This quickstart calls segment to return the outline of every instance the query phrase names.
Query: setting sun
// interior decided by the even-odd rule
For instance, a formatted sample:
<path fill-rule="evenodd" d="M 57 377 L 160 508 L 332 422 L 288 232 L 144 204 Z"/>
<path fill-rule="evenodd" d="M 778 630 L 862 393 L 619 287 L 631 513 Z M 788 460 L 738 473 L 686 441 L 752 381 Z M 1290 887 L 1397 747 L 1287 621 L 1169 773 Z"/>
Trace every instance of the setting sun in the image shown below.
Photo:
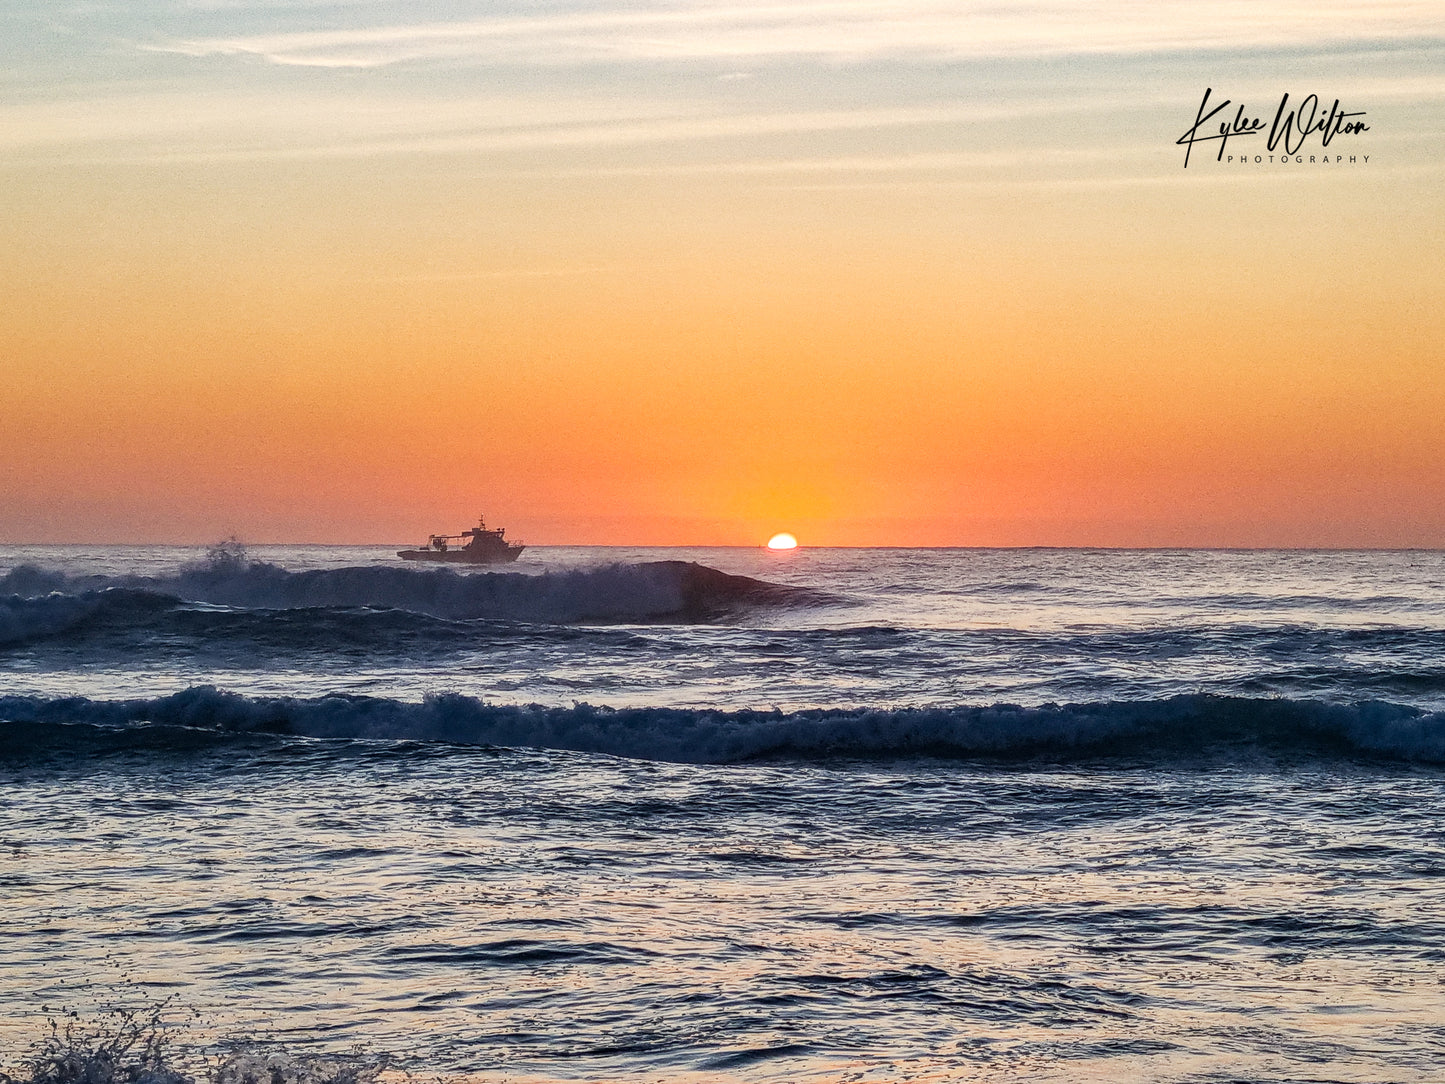
<path fill-rule="evenodd" d="M 775 535 L 767 542 L 767 548 L 775 550 L 788 550 L 797 548 L 798 544 L 797 540 L 792 534 L 784 532 Z"/>

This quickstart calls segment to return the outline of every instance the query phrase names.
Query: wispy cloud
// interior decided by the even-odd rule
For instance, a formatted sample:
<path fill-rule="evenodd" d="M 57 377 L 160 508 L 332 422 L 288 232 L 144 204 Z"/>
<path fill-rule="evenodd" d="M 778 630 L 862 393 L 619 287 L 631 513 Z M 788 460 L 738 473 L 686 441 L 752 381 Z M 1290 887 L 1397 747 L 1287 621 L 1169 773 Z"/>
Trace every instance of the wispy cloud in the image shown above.
<path fill-rule="evenodd" d="M 38 157 L 92 160 L 240 161 L 274 159 L 337 159 L 400 155 L 461 154 L 484 156 L 491 168 L 515 174 L 647 176 L 696 173 L 913 172 L 986 169 L 1025 154 L 1037 162 L 1082 152 L 1112 156 L 1142 144 L 1131 133 L 1168 123 L 1183 126 L 1196 102 L 1155 86 L 1073 95 L 814 109 L 710 100 L 549 94 L 452 97 L 426 93 L 348 96 L 333 88 L 222 90 L 215 87 L 0 104 L 0 148 L 14 165 Z M 1356 79 L 1349 91 L 1370 106 L 1396 100 L 1418 107 L 1445 99 L 1445 75 Z M 1231 95 L 1264 104 L 1280 91 L 1276 82 L 1231 84 Z M 1160 139 L 1143 144 L 1152 150 L 1169 144 L 1174 129 L 1161 129 Z M 1130 116 L 1134 121 L 1104 129 L 1097 118 Z M 808 137 L 810 153 L 800 157 L 792 137 Z"/>
<path fill-rule="evenodd" d="M 1440 8 L 1435 0 L 1386 0 L 1376 3 L 1282 0 L 1265 5 L 1253 0 L 1164 0 L 1144 5 L 1127 0 L 1033 0 L 1014 4 L 997 0 L 834 0 L 817 3 L 687 4 L 642 8 L 603 8 L 569 12 L 277 33 L 167 40 L 147 47 L 192 56 L 247 55 L 283 65 L 366 68 L 413 62 L 457 61 L 554 65 L 676 60 L 733 62 L 788 57 L 816 57 L 843 60 L 904 55 L 966 57 L 1291 46 L 1442 35 Z"/>
<path fill-rule="evenodd" d="M 667 0 L 640 7 L 559 10 L 558 3 L 483 19 L 387 24 L 404 10 L 394 1 L 332 4 L 316 15 L 305 1 L 276 0 L 264 10 L 217 0 L 186 0 L 211 29 L 340 23 L 324 30 L 175 37 L 126 53 L 139 79 L 81 78 L 75 72 L 0 104 L 0 147 L 12 162 L 33 158 L 212 161 L 473 153 L 497 171 L 598 174 L 879 172 L 916 173 L 990 168 L 977 152 L 1044 154 L 1081 148 L 1166 147 L 1194 109 L 1208 63 L 1191 55 L 1163 64 L 1152 54 L 1102 63 L 1058 64 L 1045 53 L 1261 45 L 1275 49 L 1346 40 L 1328 63 L 1349 85 L 1281 87 L 1277 65 L 1233 64 L 1228 95 L 1263 108 L 1282 91 L 1345 93 L 1371 110 L 1392 100 L 1412 106 L 1445 98 L 1445 71 L 1438 70 L 1438 1 L 1384 0 L 1380 3 L 1226 0 L 1212 3 L 1051 0 L 821 0 L 817 3 L 735 1 L 725 6 Z M 521 80 L 512 68 L 489 72 L 396 71 L 328 74 L 326 68 L 402 66 L 447 58 L 470 64 L 533 63 Z M 1010 55 L 1026 58 L 996 65 L 915 65 L 914 57 Z M 765 70 L 768 57 L 825 59 L 804 79 Z M 678 79 L 646 60 L 716 61 L 701 79 Z M 1380 49 L 1380 65 L 1354 64 L 1370 50 L 1364 40 L 1414 36 L 1417 49 Z M 622 78 L 612 68 L 562 71 L 557 64 L 603 61 L 634 65 Z M 866 56 L 898 62 L 863 72 L 839 61 Z"/>
<path fill-rule="evenodd" d="M 684 102 L 532 98 L 410 99 L 347 101 L 330 95 L 210 94 L 132 95 L 77 101 L 48 101 L 0 107 L 0 149 L 39 149 L 100 143 L 135 148 L 150 142 L 165 149 L 166 157 L 325 157 L 472 151 L 515 152 L 739 141 L 812 133 L 845 133 L 955 125 L 1071 111 L 1081 106 L 1073 101 L 925 104 L 885 108 L 719 112 Z"/>
<path fill-rule="evenodd" d="M 971 174 L 1043 164 L 1073 166 L 1101 162 L 1117 163 L 1121 155 L 1117 148 L 1065 149 L 1041 148 L 957 151 L 927 151 L 891 154 L 861 154 L 806 158 L 765 158 L 692 163 L 655 163 L 645 165 L 545 171 L 548 176 L 641 177 L 704 175 L 713 176 L 759 176 L 777 174 L 918 174 L 967 172 Z"/>

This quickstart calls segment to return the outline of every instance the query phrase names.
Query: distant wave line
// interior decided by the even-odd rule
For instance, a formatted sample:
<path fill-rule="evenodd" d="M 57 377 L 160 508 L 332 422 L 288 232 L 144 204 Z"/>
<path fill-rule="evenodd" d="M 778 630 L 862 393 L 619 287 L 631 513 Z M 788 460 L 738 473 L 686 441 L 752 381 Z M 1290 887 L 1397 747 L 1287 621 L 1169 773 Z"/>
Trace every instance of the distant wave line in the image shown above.
<path fill-rule="evenodd" d="M 374 607 L 398 609 L 448 619 L 489 618 L 545 622 L 652 620 L 669 618 L 703 620 L 737 607 L 822 600 L 822 593 L 729 574 L 696 563 L 675 560 L 611 564 L 575 570 L 532 573 L 368 566 L 292 572 L 264 562 L 199 565 L 169 577 L 70 576 L 24 565 L 0 577 L 0 643 L 63 631 L 101 612 L 149 610 L 183 600 L 254 609 L 282 609 L 332 607 Z"/>
<path fill-rule="evenodd" d="M 1445 765 L 1445 714 L 1378 700 L 1336 705 L 1317 701 L 1186 694 L 1155 700 L 1094 702 L 1028 707 L 1006 704 L 944 708 L 814 709 L 793 712 L 672 708 L 604 708 L 581 703 L 568 708 L 492 704 L 460 694 L 430 695 L 420 702 L 341 694 L 313 698 L 249 697 L 199 685 L 167 697 L 114 701 L 82 698 L 0 697 L 0 754 L 23 757 L 63 749 L 147 747 L 181 748 L 261 735 L 395 742 L 418 741 L 511 748 L 542 748 L 682 763 L 735 763 L 762 759 L 899 758 L 1036 758 L 1068 762 L 1099 758 L 1149 761 L 1272 755 L 1387 759 Z"/>

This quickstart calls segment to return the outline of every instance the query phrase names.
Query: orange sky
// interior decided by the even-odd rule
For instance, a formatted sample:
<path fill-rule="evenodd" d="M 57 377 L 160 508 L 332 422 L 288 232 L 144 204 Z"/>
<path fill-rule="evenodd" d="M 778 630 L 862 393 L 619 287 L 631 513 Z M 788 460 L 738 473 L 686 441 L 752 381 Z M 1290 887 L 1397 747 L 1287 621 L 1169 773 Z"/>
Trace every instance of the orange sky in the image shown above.
<path fill-rule="evenodd" d="M 102 89 L 83 99 L 31 72 L 27 107 L 2 111 L 0 322 L 0 541 L 61 541 L 405 541 L 466 525 L 479 509 L 529 543 L 756 544 L 784 528 L 813 545 L 1445 545 L 1443 221 L 1439 53 L 1403 34 L 1369 66 L 1326 42 L 1309 63 L 1259 51 L 1185 50 L 1177 72 L 1148 52 L 1078 59 L 889 57 L 855 72 L 789 53 L 728 80 L 737 56 L 628 68 L 624 76 L 546 72 L 527 88 L 532 104 L 592 102 L 604 119 L 617 86 L 684 117 L 658 129 L 528 120 L 531 142 L 508 135 L 532 113 L 502 101 L 486 137 L 437 137 L 447 103 L 487 100 L 487 58 L 408 77 L 405 68 L 288 68 L 185 55 L 182 74 L 132 76 L 155 99 L 137 132 L 95 133 Z M 1173 140 L 1189 121 L 1211 66 L 1236 79 L 1261 110 L 1304 82 L 1373 111 L 1367 165 L 1231 173 L 1206 154 L 1184 171 Z M 359 104 L 333 116 L 313 105 L 350 77 Z M 245 96 L 297 99 L 295 130 Z M 390 148 L 415 114 L 428 139 Z M 385 110 L 399 84 L 416 100 Z"/>

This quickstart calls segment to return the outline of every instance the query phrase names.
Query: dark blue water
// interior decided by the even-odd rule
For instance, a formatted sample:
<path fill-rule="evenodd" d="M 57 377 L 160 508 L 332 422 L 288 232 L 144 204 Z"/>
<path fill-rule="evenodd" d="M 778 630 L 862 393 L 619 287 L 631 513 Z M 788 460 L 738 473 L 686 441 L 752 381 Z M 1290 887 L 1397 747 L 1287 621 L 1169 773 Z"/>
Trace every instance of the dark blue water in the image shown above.
<path fill-rule="evenodd" d="M 107 1006 L 167 997 L 177 1049 L 206 1053 L 223 1040 L 299 1052 L 368 1048 L 404 1071 L 497 1079 L 816 1080 L 1435 1080 L 1445 1055 L 1445 599 L 1442 554 L 1017 551 L 532 551 L 504 573 L 400 569 L 386 551 L 314 547 L 261 550 L 236 563 L 170 549 L 0 549 L 0 1061 L 14 1065 L 56 1004 L 102 1020 Z"/>

